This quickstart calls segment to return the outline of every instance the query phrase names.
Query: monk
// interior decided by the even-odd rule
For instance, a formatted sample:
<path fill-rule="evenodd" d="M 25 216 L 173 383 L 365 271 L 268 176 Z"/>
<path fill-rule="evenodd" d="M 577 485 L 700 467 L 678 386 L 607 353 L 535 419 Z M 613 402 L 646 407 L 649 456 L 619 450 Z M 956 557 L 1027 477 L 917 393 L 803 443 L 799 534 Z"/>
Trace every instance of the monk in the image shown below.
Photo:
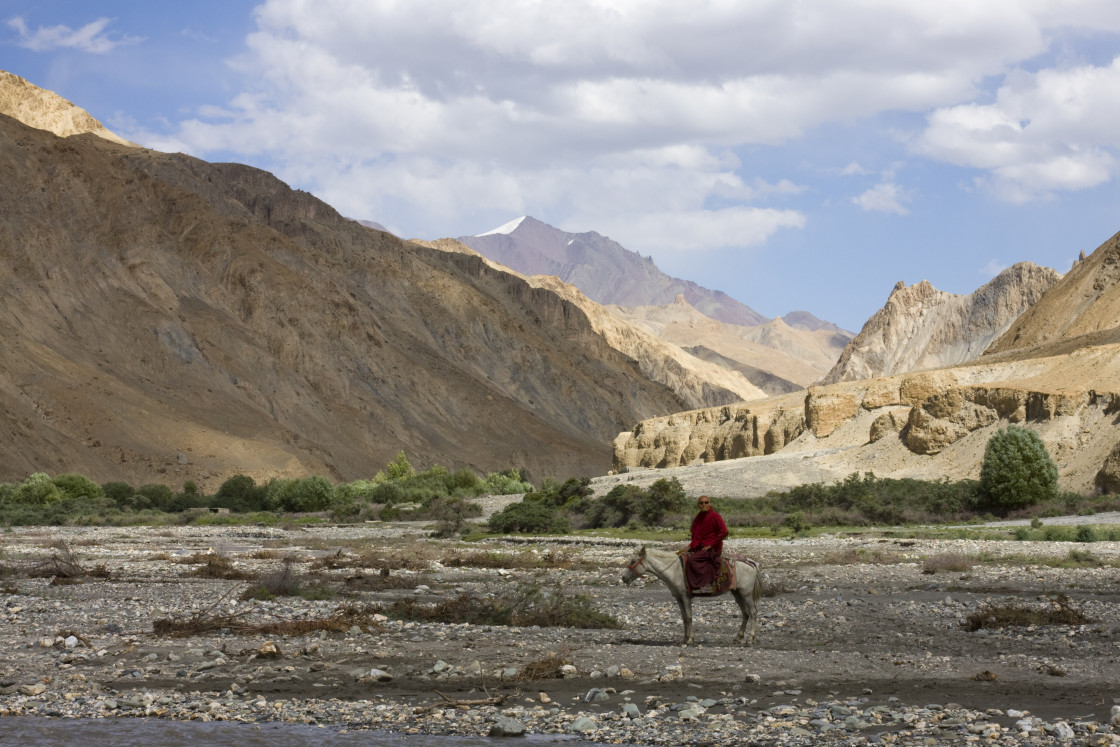
<path fill-rule="evenodd" d="M 719 571 L 722 552 L 722 540 L 728 536 L 726 524 L 718 512 L 714 510 L 708 496 L 700 496 L 697 500 L 698 512 L 691 523 L 691 542 L 687 549 L 685 568 L 689 590 L 696 590 L 711 585 Z"/>

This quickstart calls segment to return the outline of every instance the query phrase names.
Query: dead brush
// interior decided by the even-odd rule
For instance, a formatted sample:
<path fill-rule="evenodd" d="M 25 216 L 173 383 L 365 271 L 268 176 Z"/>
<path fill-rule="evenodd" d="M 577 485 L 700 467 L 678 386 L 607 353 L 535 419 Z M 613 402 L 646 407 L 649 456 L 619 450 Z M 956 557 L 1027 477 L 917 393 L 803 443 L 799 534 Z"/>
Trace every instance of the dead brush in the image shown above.
<path fill-rule="evenodd" d="M 88 569 L 82 566 L 78 561 L 67 542 L 63 540 L 57 540 L 48 545 L 57 551 L 47 560 L 32 564 L 26 571 L 26 576 L 30 578 L 52 578 L 52 585 L 61 585 L 79 583 L 83 577 L 98 578 L 107 578 L 111 575 L 103 563 Z"/>
<path fill-rule="evenodd" d="M 962 624 L 966 631 L 971 632 L 982 629 L 1055 625 L 1078 625 L 1092 622 L 1078 608 L 1074 607 L 1071 599 L 1064 594 L 1050 600 L 1047 606 L 1009 605 L 987 606 L 968 616 Z"/>
<path fill-rule="evenodd" d="M 953 553 L 949 552 L 928 556 L 923 563 L 922 574 L 934 574 L 940 572 L 968 572 L 977 564 L 976 560 L 960 553 Z"/>
<path fill-rule="evenodd" d="M 241 596 L 242 601 L 253 599 L 263 601 L 270 600 L 280 596 L 297 596 L 309 599 L 326 599 L 336 596 L 333 590 L 320 586 L 310 586 L 306 584 L 307 579 L 294 568 L 296 560 L 290 557 L 285 559 L 282 566 L 279 570 L 261 576 L 258 584 L 247 589 Z"/>
<path fill-rule="evenodd" d="M 361 574 L 349 577 L 344 580 L 345 589 L 350 592 L 373 591 L 380 591 L 398 589 L 415 589 L 419 584 L 419 579 L 415 576 L 391 575 L 386 568 L 385 571 L 372 576 Z"/>
<path fill-rule="evenodd" d="M 540 554 L 529 552 L 520 552 L 514 553 L 490 551 L 478 551 L 452 555 L 441 560 L 443 566 L 452 567 L 498 568 L 513 569 L 571 569 L 574 564 L 572 559 L 568 554 L 551 550 L 546 553 Z"/>
<path fill-rule="evenodd" d="M 205 561 L 197 568 L 183 574 L 183 576 L 210 579 L 235 580 L 246 580 L 251 579 L 252 575 L 235 567 L 234 563 L 227 555 L 215 553 L 205 556 Z"/>
<path fill-rule="evenodd" d="M 550 652 L 545 658 L 529 662 L 519 671 L 514 679 L 523 682 L 529 682 L 547 679 L 559 679 L 563 677 L 562 667 L 573 663 L 566 654 L 561 654 Z"/>

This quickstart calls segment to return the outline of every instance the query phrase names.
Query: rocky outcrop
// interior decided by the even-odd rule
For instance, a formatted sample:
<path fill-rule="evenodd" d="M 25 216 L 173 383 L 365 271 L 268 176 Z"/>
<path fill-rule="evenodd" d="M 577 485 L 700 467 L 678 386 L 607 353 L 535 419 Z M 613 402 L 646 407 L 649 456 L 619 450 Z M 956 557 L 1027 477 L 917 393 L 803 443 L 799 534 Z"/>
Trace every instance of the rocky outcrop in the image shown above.
<path fill-rule="evenodd" d="M 48 131 L 60 137 L 89 133 L 118 144 L 141 147 L 120 137 L 110 131 L 86 111 L 54 93 L 36 86 L 19 76 L 0 70 L 0 113 L 14 118 L 29 126 Z"/>
<path fill-rule="evenodd" d="M 776 453 L 805 430 L 805 412 L 803 396 L 792 395 L 766 400 L 766 406 L 739 405 L 680 413 L 670 416 L 643 421 L 631 431 L 619 434 L 614 443 L 614 469 L 633 467 L 670 467 Z"/>
<path fill-rule="evenodd" d="M 1115 447 L 1109 454 L 1095 478 L 1095 485 L 1099 492 L 1110 494 L 1120 494 L 1120 442 Z"/>
<path fill-rule="evenodd" d="M 845 348 L 838 362 L 820 382 L 826 384 L 864 379 L 955 365 L 978 357 L 1061 277 L 1053 270 L 1027 262 L 1014 265 L 970 295 L 956 295 L 937 290 L 926 280 L 909 287 L 900 282 L 894 288 L 885 306 L 866 323 L 861 331 Z"/>

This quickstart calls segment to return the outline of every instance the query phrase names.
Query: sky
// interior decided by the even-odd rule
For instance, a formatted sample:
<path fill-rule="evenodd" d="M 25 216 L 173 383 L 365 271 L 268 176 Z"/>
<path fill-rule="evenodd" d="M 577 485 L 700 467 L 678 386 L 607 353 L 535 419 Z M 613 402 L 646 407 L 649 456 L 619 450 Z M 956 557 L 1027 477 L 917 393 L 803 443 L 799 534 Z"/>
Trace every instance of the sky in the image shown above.
<path fill-rule="evenodd" d="M 0 0 L 0 67 L 74 102 L 122 137 L 158 150 L 258 166 L 326 201 L 347 217 L 377 221 L 405 239 L 479 234 L 526 214 L 569 232 L 596 231 L 655 261 L 664 272 L 727 293 L 769 317 L 803 309 L 854 332 L 885 303 L 895 283 L 928 281 L 945 292 L 970 293 L 1015 262 L 1031 261 L 1066 273 L 1081 250 L 1089 253 L 1120 229 L 1120 4 L 1110 0 L 671 0 L 197 0 L 168 3 L 72 0 Z"/>

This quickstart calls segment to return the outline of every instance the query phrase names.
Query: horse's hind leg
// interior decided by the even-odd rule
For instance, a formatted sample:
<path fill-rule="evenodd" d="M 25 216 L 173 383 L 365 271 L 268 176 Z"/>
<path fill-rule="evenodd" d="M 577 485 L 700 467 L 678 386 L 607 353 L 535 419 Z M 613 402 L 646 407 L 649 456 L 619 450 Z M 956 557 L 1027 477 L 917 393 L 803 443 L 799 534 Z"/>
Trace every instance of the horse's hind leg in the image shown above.
<path fill-rule="evenodd" d="M 738 633 L 734 640 L 738 643 L 745 642 L 748 646 L 753 645 L 757 626 L 756 606 L 749 592 L 745 592 L 737 588 L 732 590 L 733 595 L 742 613 L 742 622 Z M 749 623 L 751 629 L 749 637 L 745 636 Z"/>

